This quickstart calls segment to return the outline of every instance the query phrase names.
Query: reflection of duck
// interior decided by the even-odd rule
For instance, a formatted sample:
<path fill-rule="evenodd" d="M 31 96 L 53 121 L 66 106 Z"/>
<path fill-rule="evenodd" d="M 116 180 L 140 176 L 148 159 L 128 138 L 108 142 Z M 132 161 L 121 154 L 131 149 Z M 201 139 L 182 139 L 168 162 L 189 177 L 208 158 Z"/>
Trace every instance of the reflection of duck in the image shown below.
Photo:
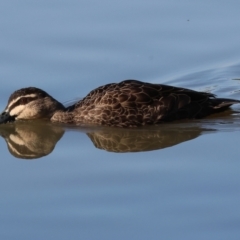
<path fill-rule="evenodd" d="M 33 87 L 21 89 L 13 93 L 10 97 L 4 112 L 1 114 L 0 123 L 22 119 L 26 119 L 47 118 L 54 122 L 59 122 L 79 124 L 91 124 L 112 126 L 125 127 L 134 127 L 144 125 L 155 124 L 179 119 L 192 118 L 201 118 L 213 113 L 224 110 L 235 103 L 239 103 L 240 101 L 228 99 L 215 98 L 213 94 L 201 92 L 197 92 L 192 90 L 163 85 L 146 83 L 134 80 L 127 80 L 122 82 L 104 85 L 92 91 L 83 99 L 70 107 L 66 108 L 60 103 L 42 90 Z"/>
<path fill-rule="evenodd" d="M 17 124 L 13 124 L 5 125 L 0 128 L 0 134 L 5 140 L 8 146 L 9 152 L 14 156 L 18 158 L 31 159 L 39 158 L 47 155 L 52 152 L 56 144 L 62 136 L 64 134 L 64 130 L 58 126 L 36 122 L 30 124 L 25 122 L 20 122 Z"/>
<path fill-rule="evenodd" d="M 133 152 L 148 151 L 166 148 L 195 138 L 207 131 L 212 131 L 211 129 L 207 129 L 197 126 L 175 125 L 172 124 L 161 127 L 150 127 L 150 126 L 138 129 L 101 128 L 82 129 L 78 128 L 74 129 L 77 131 L 85 132 L 97 148 L 113 152 Z M 17 122 L 13 124 L 1 125 L 0 128 L 0 134 L 5 140 L 12 155 L 18 158 L 33 159 L 45 156 L 52 152 L 56 144 L 63 135 L 65 130 L 60 126 L 58 126 L 44 122 L 34 121 L 29 122 Z"/>
<path fill-rule="evenodd" d="M 214 131 L 209 129 L 202 129 L 198 127 L 194 127 L 184 128 L 181 127 L 177 128 L 169 128 L 149 127 L 138 129 L 105 129 L 88 133 L 87 134 L 97 148 L 112 152 L 135 152 L 156 150 L 165 148 L 170 147 L 195 138 L 199 136 L 206 131 Z"/>

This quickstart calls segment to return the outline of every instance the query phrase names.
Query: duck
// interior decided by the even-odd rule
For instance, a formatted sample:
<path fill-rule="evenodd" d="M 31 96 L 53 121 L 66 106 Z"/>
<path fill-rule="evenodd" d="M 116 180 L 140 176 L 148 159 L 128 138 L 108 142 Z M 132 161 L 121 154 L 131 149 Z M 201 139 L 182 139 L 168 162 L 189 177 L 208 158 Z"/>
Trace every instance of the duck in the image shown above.
<path fill-rule="evenodd" d="M 195 91 L 190 89 L 160 84 L 149 83 L 136 80 L 125 80 L 118 83 L 112 83 L 101 86 L 93 90 L 82 99 L 69 107 L 66 107 L 46 92 L 36 87 L 30 87 L 19 89 L 11 94 L 6 107 L 0 116 L 0 123 L 6 123 L 21 120 L 46 119 L 54 123 L 62 123 L 80 125 L 91 125 L 115 127 L 138 127 L 148 125 L 154 125 L 184 119 L 197 119 L 206 117 L 212 114 L 224 111 L 234 104 L 240 103 L 240 101 L 235 99 L 217 98 L 213 93 Z"/>

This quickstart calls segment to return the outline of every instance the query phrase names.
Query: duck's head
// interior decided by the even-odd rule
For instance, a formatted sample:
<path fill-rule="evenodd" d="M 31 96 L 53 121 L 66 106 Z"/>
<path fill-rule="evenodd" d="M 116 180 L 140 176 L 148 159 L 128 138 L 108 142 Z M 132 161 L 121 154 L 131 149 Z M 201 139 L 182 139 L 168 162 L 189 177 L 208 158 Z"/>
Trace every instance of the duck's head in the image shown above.
<path fill-rule="evenodd" d="M 21 119 L 36 119 L 45 118 L 50 119 L 54 113 L 58 110 L 65 110 L 64 106 L 44 91 L 38 88 L 32 87 L 23 88 L 14 92 L 10 97 L 8 101 L 7 105 L 5 109 L 0 116 L 0 123 L 5 123 L 10 122 Z"/>

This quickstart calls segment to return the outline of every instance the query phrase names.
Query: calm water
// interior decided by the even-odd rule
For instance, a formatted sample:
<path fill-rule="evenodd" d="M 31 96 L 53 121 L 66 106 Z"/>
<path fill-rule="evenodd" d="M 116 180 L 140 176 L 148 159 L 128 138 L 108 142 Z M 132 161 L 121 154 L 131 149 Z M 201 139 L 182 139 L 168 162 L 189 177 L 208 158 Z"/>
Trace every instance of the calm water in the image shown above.
<path fill-rule="evenodd" d="M 240 106 L 235 105 L 232 110 L 220 115 L 203 120 L 177 123 L 136 130 L 124 130 L 100 128 L 92 129 L 56 125 L 40 122 L 23 123 L 0 126 L 1 139 L 0 144 L 1 153 L 0 170 L 0 237 L 7 240 L 22 239 L 182 239 L 240 239 L 240 154 L 238 141 L 240 137 Z M 130 78 L 181 86 L 203 91 L 209 91 L 220 96 L 240 99 L 240 40 L 239 1 L 233 1 L 168 1 L 123 1 L 119 2 L 107 1 L 56 1 L 52 0 L 39 2 L 10 0 L 0 2 L 0 77 L 1 81 L 0 96 L 0 109 L 4 108 L 10 94 L 19 87 L 36 86 L 42 88 L 61 101 L 65 102 L 81 98 L 94 88 L 104 84 Z"/>

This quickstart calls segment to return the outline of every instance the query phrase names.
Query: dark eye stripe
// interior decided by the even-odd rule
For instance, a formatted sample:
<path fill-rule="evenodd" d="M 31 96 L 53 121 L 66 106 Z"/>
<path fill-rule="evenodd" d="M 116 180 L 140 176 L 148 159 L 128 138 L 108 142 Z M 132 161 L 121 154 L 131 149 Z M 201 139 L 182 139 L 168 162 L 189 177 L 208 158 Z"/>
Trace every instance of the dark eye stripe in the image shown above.
<path fill-rule="evenodd" d="M 13 104 L 11 106 L 9 109 L 9 112 L 16 107 L 21 105 L 25 105 L 30 102 L 37 99 L 37 97 L 23 97 L 21 98 Z"/>

